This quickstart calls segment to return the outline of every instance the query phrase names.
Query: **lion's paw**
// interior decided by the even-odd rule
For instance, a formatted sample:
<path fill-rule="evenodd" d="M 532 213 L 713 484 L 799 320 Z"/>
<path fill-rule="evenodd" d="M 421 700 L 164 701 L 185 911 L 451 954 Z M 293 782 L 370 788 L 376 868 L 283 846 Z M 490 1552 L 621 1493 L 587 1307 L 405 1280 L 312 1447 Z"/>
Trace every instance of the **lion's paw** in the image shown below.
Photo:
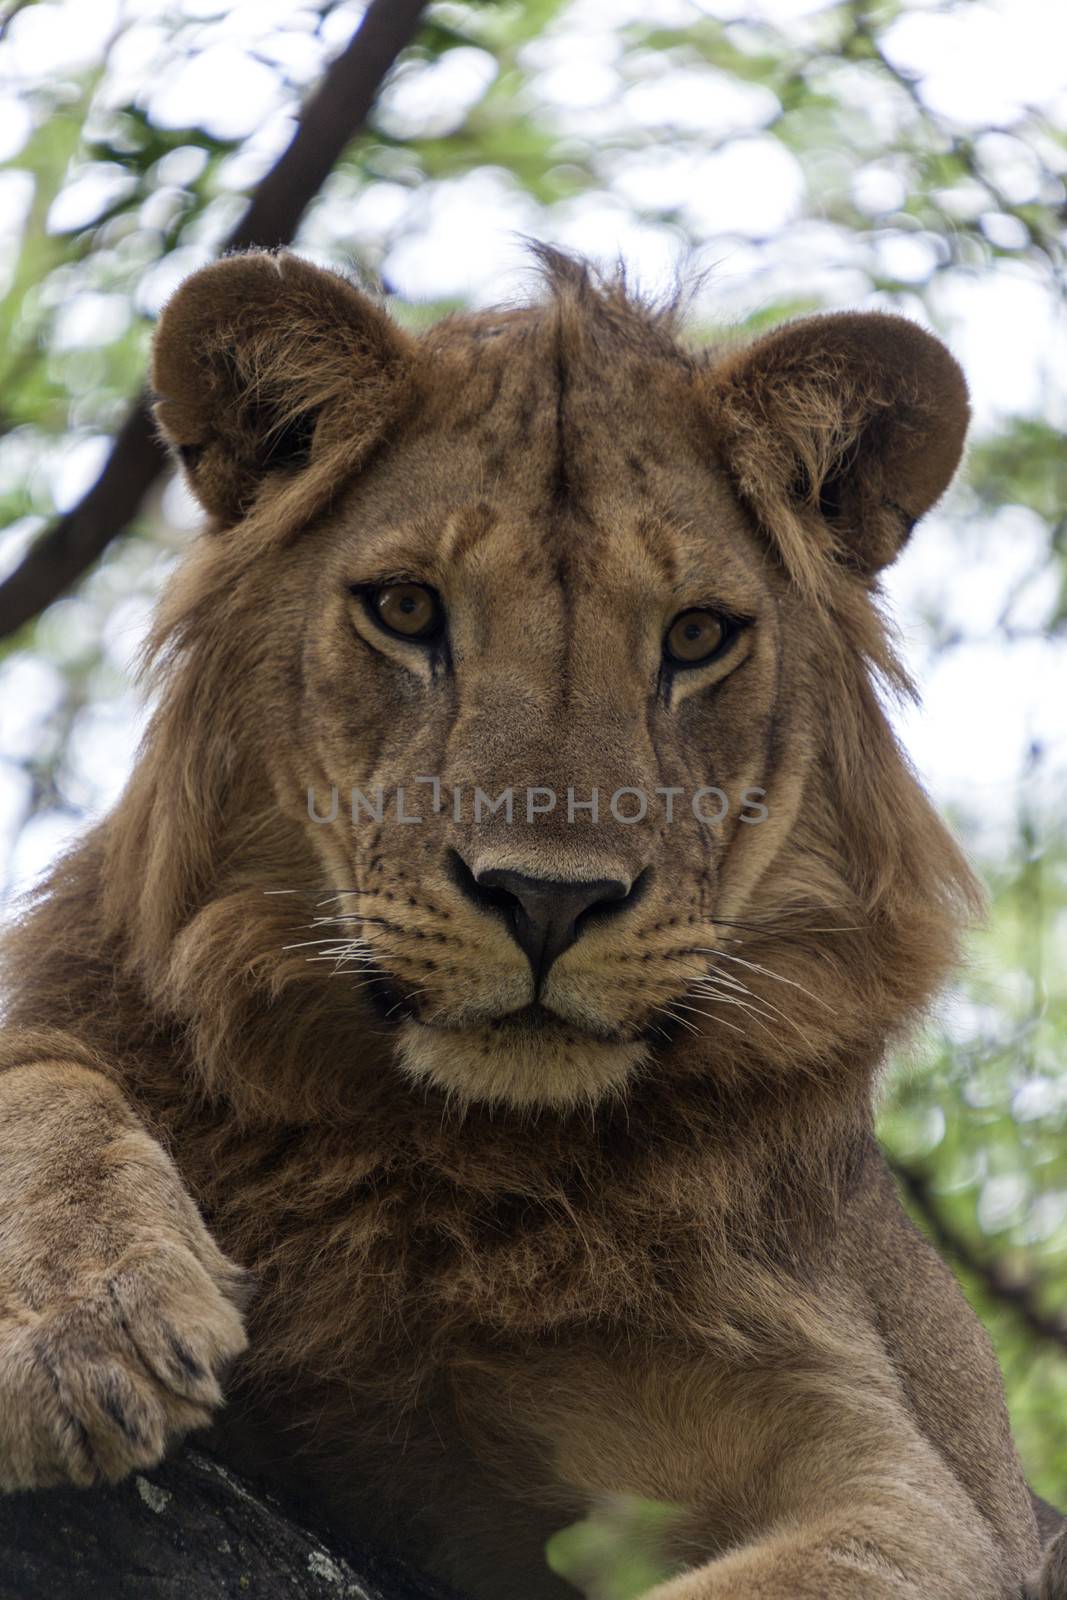
<path fill-rule="evenodd" d="M 185 1432 L 207 1425 L 222 1400 L 221 1381 L 228 1366 L 247 1346 L 238 1302 L 243 1298 L 242 1274 L 214 1251 L 210 1271 L 184 1243 L 162 1241 L 130 1248 L 110 1269 L 67 1285 L 64 1294 L 41 1305 L 9 1293 L 0 1295 L 0 1490 L 14 1490 L 71 1482 L 81 1486 L 119 1479 L 134 1469 L 152 1467 Z"/>

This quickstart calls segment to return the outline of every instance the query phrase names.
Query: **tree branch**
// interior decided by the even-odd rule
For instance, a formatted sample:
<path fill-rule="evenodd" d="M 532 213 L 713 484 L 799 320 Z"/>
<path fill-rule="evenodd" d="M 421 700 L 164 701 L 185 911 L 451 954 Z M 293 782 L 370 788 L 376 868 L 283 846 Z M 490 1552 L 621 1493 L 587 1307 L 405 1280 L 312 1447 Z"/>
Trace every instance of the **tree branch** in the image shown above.
<path fill-rule="evenodd" d="M 0 1545 L 4 1553 L 0 1600 L 99 1600 L 103 1597 L 136 1596 L 140 1600 L 209 1600 L 245 1593 L 260 1600 L 458 1600 L 440 1584 L 409 1569 L 398 1556 L 366 1545 L 308 1519 L 306 1508 L 283 1503 L 273 1492 L 242 1478 L 201 1450 L 184 1449 L 154 1469 L 137 1473 L 117 1485 L 89 1489 L 65 1487 L 0 1496 Z"/>
<path fill-rule="evenodd" d="M 922 1217 L 935 1243 L 967 1273 L 972 1277 L 990 1299 L 1008 1307 L 1033 1334 L 1067 1352 L 1067 1320 L 1043 1310 L 1040 1304 L 1040 1284 L 1031 1278 L 1021 1278 L 1007 1270 L 996 1260 L 984 1258 L 967 1237 L 944 1217 L 936 1201 L 931 1183 L 925 1174 L 896 1160 L 890 1160 L 890 1165 L 905 1194 Z"/>
<path fill-rule="evenodd" d="M 224 242 L 223 251 L 276 247 L 292 242 L 302 216 L 347 146 L 363 126 L 387 73 L 415 35 L 427 0 L 372 0 L 348 46 L 332 63 L 314 94 L 304 105 L 292 141 L 255 190 L 242 217 Z M 142 392 L 121 429 L 101 474 L 79 503 L 37 539 L 15 571 L 0 584 L 0 638 L 9 636 L 39 613 L 84 574 L 135 515 L 147 493 L 167 464 L 167 455 L 155 431 L 147 395 Z"/>

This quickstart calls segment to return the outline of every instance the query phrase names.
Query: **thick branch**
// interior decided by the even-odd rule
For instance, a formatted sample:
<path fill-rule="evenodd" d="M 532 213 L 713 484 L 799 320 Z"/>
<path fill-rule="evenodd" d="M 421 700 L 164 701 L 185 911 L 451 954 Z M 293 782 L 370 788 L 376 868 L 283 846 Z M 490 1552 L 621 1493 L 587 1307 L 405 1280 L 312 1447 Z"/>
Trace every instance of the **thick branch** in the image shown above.
<path fill-rule="evenodd" d="M 123 1595 L 146 1600 L 212 1600 L 245 1593 L 260 1600 L 454 1600 L 437 1583 L 407 1569 L 399 1559 L 307 1525 L 305 1516 L 197 1451 L 186 1450 L 153 1470 L 135 1474 L 117 1486 L 86 1490 L 67 1487 L 0 1497 L 0 1600 L 113 1600 Z"/>
<path fill-rule="evenodd" d="M 1008 1307 L 1032 1333 L 1067 1352 L 1067 1320 L 1043 1310 L 1040 1304 L 1040 1285 L 1031 1279 L 1017 1277 L 995 1260 L 986 1258 L 976 1250 L 969 1239 L 946 1219 L 937 1203 L 931 1184 L 923 1173 L 894 1160 L 891 1166 L 903 1190 L 923 1219 L 936 1244 L 968 1273 L 991 1299 Z"/>
<path fill-rule="evenodd" d="M 279 247 L 292 241 L 303 215 L 347 146 L 363 126 L 384 79 L 400 53 L 414 38 L 426 0 L 373 0 L 348 46 L 332 63 L 319 86 L 304 106 L 292 141 L 255 190 L 244 213 L 224 243 L 224 250 Z M 122 428 L 100 476 L 80 502 L 37 539 L 17 569 L 0 585 L 0 638 L 10 635 L 44 609 L 84 573 L 131 520 L 166 463 L 166 454 L 156 435 L 146 395 L 140 395 Z"/>

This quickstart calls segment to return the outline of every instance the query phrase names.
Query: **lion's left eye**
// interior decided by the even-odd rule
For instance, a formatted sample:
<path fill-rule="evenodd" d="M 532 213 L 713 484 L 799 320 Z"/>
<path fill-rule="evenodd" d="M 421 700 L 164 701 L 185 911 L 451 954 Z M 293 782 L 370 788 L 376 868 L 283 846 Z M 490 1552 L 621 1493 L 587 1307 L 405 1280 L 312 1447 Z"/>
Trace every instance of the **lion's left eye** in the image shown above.
<path fill-rule="evenodd" d="M 708 609 L 693 609 L 681 613 L 669 627 L 664 640 L 664 652 L 671 661 L 686 666 L 701 664 L 710 660 L 723 649 L 733 636 L 737 628 L 726 618 Z"/>
<path fill-rule="evenodd" d="M 390 632 L 408 639 L 423 641 L 433 638 L 443 626 L 444 614 L 440 599 L 434 590 L 424 585 L 409 582 L 389 584 L 367 593 L 367 603 L 375 619 Z"/>

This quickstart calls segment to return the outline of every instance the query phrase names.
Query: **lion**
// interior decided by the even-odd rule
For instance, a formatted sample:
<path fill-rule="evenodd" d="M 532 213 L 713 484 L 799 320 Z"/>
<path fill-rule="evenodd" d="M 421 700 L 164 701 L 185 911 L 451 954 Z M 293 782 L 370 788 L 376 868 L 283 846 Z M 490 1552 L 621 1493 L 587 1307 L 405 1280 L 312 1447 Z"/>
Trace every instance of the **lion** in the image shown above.
<path fill-rule="evenodd" d="M 1043 1600 L 1067 1595 L 1059 1546 L 1037 1581 L 1041 1541 L 988 1340 L 940 1259 L 906 1219 L 871 1127 L 881 1065 L 951 972 L 980 892 L 893 737 L 883 695 L 907 687 L 878 608 L 879 576 L 954 476 L 969 419 L 965 380 L 943 345 L 909 320 L 879 313 L 817 315 L 699 352 L 683 343 L 678 305 L 653 304 L 575 260 L 543 250 L 544 291 L 528 304 L 447 318 L 416 337 L 346 279 L 287 254 L 237 254 L 191 276 L 164 310 L 154 346 L 157 417 L 208 520 L 164 597 L 148 650 L 158 705 L 129 784 L 112 813 L 60 862 L 7 941 L 0 1130 L 0 1484 L 5 1490 L 119 1480 L 202 1427 L 211 1447 L 481 1600 L 560 1600 L 576 1591 L 545 1562 L 545 1540 L 598 1505 L 635 1495 L 678 1508 L 659 1600 L 1005 1600 L 1040 1580 Z"/>

